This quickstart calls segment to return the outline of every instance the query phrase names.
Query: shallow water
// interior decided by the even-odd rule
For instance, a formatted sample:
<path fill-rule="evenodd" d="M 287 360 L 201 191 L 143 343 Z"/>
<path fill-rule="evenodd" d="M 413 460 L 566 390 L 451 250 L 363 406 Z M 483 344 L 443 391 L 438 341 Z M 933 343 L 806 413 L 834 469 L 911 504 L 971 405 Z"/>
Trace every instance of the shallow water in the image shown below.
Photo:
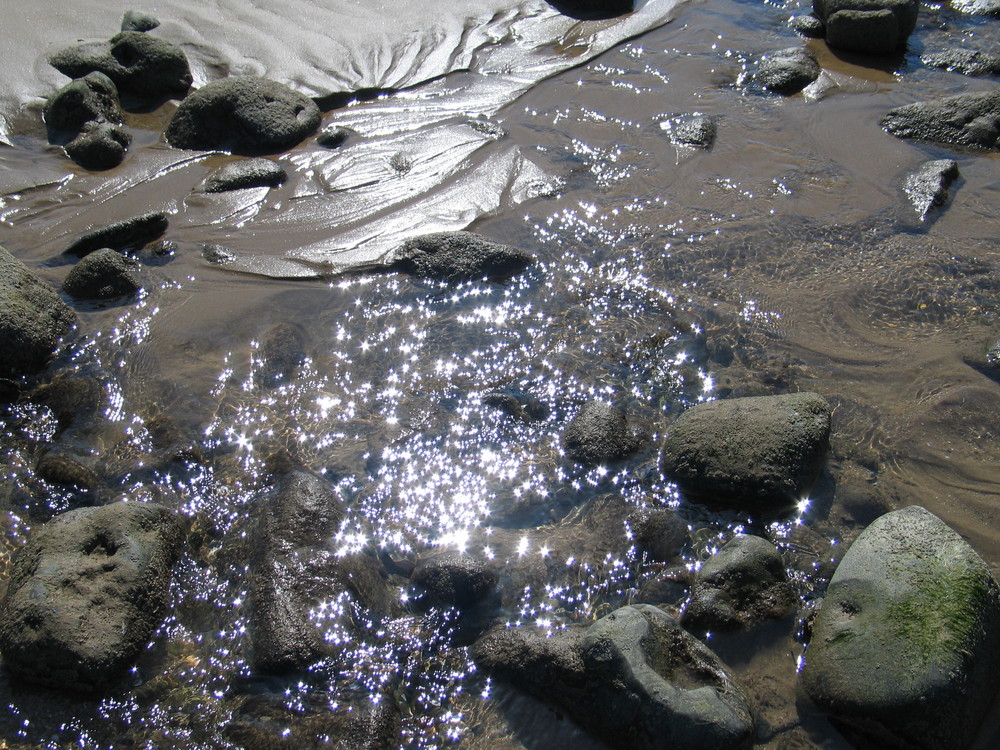
<path fill-rule="evenodd" d="M 129 120 L 136 142 L 122 168 L 90 176 L 47 147 L 31 108 L 9 118 L 12 147 L 0 148 L 2 243 L 56 285 L 68 271 L 59 252 L 88 226 L 156 209 L 169 210 L 176 254 L 144 263 L 148 289 L 137 303 L 80 309 L 84 342 L 53 368 L 92 376 L 100 397 L 67 426 L 45 405 L 18 403 L 3 415 L 4 563 L 37 523 L 66 508 L 125 496 L 166 503 L 191 518 L 191 543 L 174 579 L 172 612 L 132 674 L 103 700 L 79 700 L 0 681 L 0 736 L 12 747 L 237 747 L 248 725 L 275 747 L 321 746 L 332 714 L 365 710 L 371 698 L 399 704 L 401 747 L 537 748 L 598 746 L 552 712 L 477 675 L 464 649 L 449 642 L 446 628 L 411 614 L 373 623 L 347 645 L 347 658 L 287 679 L 262 678 L 249 668 L 246 571 L 241 549 L 253 501 L 275 471 L 297 463 L 327 476 L 350 509 L 336 548 L 374 550 L 403 563 L 438 547 L 466 549 L 495 559 L 506 579 L 505 617 L 512 623 L 548 629 L 595 618 L 630 600 L 683 605 L 688 572 L 738 529 L 752 530 L 779 542 L 806 608 L 821 592 L 842 550 L 867 523 L 888 509 L 921 503 L 960 531 L 996 571 L 999 563 L 997 373 L 985 365 L 985 351 L 998 337 L 1000 255 L 994 238 L 1000 168 L 996 154 L 962 153 L 896 140 L 877 125 L 889 107 L 995 84 L 921 66 L 918 55 L 950 44 L 995 47 L 997 24 L 926 5 L 906 56 L 880 67 L 800 39 L 784 23 L 801 5 L 710 0 L 678 7 L 674 19 L 575 67 L 572 43 L 543 53 L 553 66 L 518 89 L 487 66 L 464 72 L 461 55 L 445 77 L 363 78 L 367 85 L 411 88 L 325 114 L 366 136 L 334 153 L 307 142 L 281 158 L 293 175 L 284 187 L 211 196 L 191 190 L 228 156 L 173 151 L 157 141 L 171 107 Z M 655 437 L 686 407 L 705 398 L 814 389 L 835 405 L 833 446 L 826 471 L 808 504 L 789 516 L 755 519 L 680 502 L 656 466 Z M 796 690 L 796 665 L 803 649 L 794 617 L 740 636 L 708 636 L 758 704 L 758 747 L 848 747 Z M 384 273 L 336 275 L 345 263 L 372 260 L 410 233 L 465 226 L 535 253 L 537 265 L 509 282 L 444 285 Z M 581 403 L 595 396 L 616 401 L 655 436 L 646 451 L 622 464 L 585 471 L 562 456 L 558 436 Z M 636 557 L 621 521 L 623 507 L 674 504 L 692 529 L 682 560 L 665 570 Z M 804 96 L 765 96 L 744 79 L 759 53 L 802 43 L 817 54 L 826 72 Z M 922 223 L 901 192 L 902 179 L 926 159 L 956 157 L 963 175 L 946 210 Z M 94 467 L 103 481 L 91 494 L 48 485 L 33 472 L 38 458 L 50 449 L 68 452 Z M 719 137 L 709 152 L 674 147 L 660 123 L 690 111 L 716 117 Z M 176 42 L 198 28 L 198 80 L 211 77 L 212 28 L 168 5 L 155 10 Z M 290 324 L 304 356 L 292 376 L 274 385 L 267 360 L 269 330 Z M 307 40 L 282 68 L 275 47 L 244 52 L 271 75 L 310 87 L 297 72 L 321 69 Z M 540 420 L 519 422 L 482 403 L 495 388 L 531 395 L 546 408 Z M 341 600 L 316 610 L 316 623 L 331 637 L 348 637 L 343 622 L 365 616 Z M 204 241 L 230 246 L 242 261 L 225 269 L 202 259 Z M 118 19 L 97 15 L 79 35 L 111 33 Z M 233 60 L 237 43 L 219 31 L 218 54 Z M 209 4 L 198 20 L 229 18 Z M 980 743 L 995 746 L 995 718 Z M 405 578 L 389 580 L 406 596 Z"/>

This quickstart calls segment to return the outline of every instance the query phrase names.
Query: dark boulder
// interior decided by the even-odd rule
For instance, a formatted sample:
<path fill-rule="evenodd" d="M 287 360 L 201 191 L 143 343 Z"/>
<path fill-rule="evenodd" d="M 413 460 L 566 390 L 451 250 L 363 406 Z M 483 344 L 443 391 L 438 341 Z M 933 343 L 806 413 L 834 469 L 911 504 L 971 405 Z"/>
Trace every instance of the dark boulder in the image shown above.
<path fill-rule="evenodd" d="M 890 54 L 904 47 L 916 24 L 919 4 L 916 0 L 814 0 L 813 7 L 817 16 L 824 21 L 826 28 L 826 40 L 830 46 L 852 52 L 882 55 Z"/>
<path fill-rule="evenodd" d="M 943 159 L 925 162 L 915 173 L 908 175 L 904 181 L 903 189 L 912 204 L 922 218 L 926 218 L 933 209 L 943 206 L 948 199 L 949 187 L 959 176 L 959 169 L 956 161 L 948 159 Z"/>
<path fill-rule="evenodd" d="M 43 111 L 44 120 L 49 131 L 50 142 L 55 142 L 61 134 L 75 135 L 81 132 L 88 123 L 95 122 L 122 123 L 123 119 L 118 92 L 112 80 L 102 73 L 92 72 L 65 85 L 48 100 Z"/>
<path fill-rule="evenodd" d="M 786 507 L 802 500 L 808 493 L 820 473 L 828 446 L 831 414 L 829 404 L 816 393 L 796 393 L 787 395 L 735 398 L 698 404 L 682 414 L 669 428 L 663 451 L 663 472 L 688 496 L 708 502 L 764 507 Z"/>
<path fill-rule="evenodd" d="M 350 128 L 338 125 L 332 125 L 323 129 L 317 137 L 316 142 L 321 146 L 332 149 L 340 147 L 346 143 L 349 138 L 356 135 L 356 132 Z"/>
<path fill-rule="evenodd" d="M 461 609 L 473 607 L 491 598 L 496 594 L 498 582 L 497 572 L 486 561 L 469 554 L 453 552 L 439 554 L 419 560 L 410 581 L 421 593 L 419 604 L 423 608 L 440 608 L 455 607 Z"/>
<path fill-rule="evenodd" d="M 198 150 L 218 150 L 245 155 L 257 155 L 287 151 L 316 131 L 320 123 L 320 110 L 311 99 L 275 81 L 253 76 L 228 78 L 210 83 L 189 95 L 179 106 L 165 132 L 168 143 L 176 148 Z"/>
<path fill-rule="evenodd" d="M 160 24 L 159 20 L 152 16 L 143 12 L 134 10 L 129 10 L 124 13 L 121 25 L 121 30 L 125 31 L 146 32 L 157 28 Z"/>
<path fill-rule="evenodd" d="M 136 271 L 137 264 L 120 253 L 110 248 L 105 248 L 89 254 L 78 262 L 67 276 L 63 284 L 63 290 L 72 296 L 84 299 L 110 299 L 135 294 L 141 287 Z"/>
<path fill-rule="evenodd" d="M 698 114 L 683 114 L 666 119 L 660 123 L 660 128 L 667 133 L 673 145 L 706 150 L 710 149 L 714 143 L 717 132 L 717 125 L 713 118 Z"/>
<path fill-rule="evenodd" d="M 60 689 L 89 691 L 104 688 L 132 664 L 161 623 L 166 609 L 171 569 L 180 549 L 183 534 L 175 514 L 162 507 L 143 503 L 121 502 L 110 505 L 69 511 L 38 527 L 13 564 L 8 590 L 0 609 L 0 645 L 7 670 L 25 680 Z"/>
<path fill-rule="evenodd" d="M 897 137 L 984 149 L 996 149 L 1000 143 L 1000 92 L 993 91 L 957 95 L 934 101 L 922 102 L 906 105 L 890 110 L 881 123 L 886 130 Z"/>
<path fill-rule="evenodd" d="M 121 125 L 105 122 L 89 122 L 77 137 L 65 145 L 66 153 L 73 161 L 86 169 L 97 171 L 111 169 L 119 165 L 124 159 L 132 137 Z"/>
<path fill-rule="evenodd" d="M 263 158 L 252 158 L 229 163 L 212 173 L 205 182 L 204 191 L 208 193 L 214 193 L 258 187 L 278 187 L 287 180 L 287 173 L 281 165 L 269 159 Z"/>
<path fill-rule="evenodd" d="M 418 277 L 453 282 L 509 277 L 524 270 L 533 262 L 532 254 L 518 248 L 494 242 L 480 235 L 463 231 L 428 234 L 410 239 L 394 252 L 387 261 L 389 267 Z"/>
<path fill-rule="evenodd" d="M 155 240 L 165 232 L 168 226 L 168 218 L 164 212 L 152 212 L 111 224 L 84 234 L 64 250 L 64 254 L 82 257 L 100 249 L 109 248 L 120 251 L 133 250 Z"/>
<path fill-rule="evenodd" d="M 590 466 L 626 458 L 638 450 L 645 436 L 641 430 L 629 424 L 625 414 L 622 410 L 606 402 L 600 401 L 590 401 L 585 404 L 567 426 L 562 434 L 562 444 L 567 456 L 574 461 Z"/>
<path fill-rule="evenodd" d="M 36 466 L 36 475 L 45 481 L 54 484 L 76 487 L 85 490 L 92 490 L 99 486 L 100 480 L 96 472 L 90 467 L 85 465 L 76 457 L 64 451 L 51 451 L 40 458 Z"/>
<path fill-rule="evenodd" d="M 926 65 L 947 70 L 969 76 L 983 76 L 1000 75 L 1000 56 L 977 50 L 972 50 L 959 47 L 955 47 L 938 52 L 921 55 L 921 61 Z"/>
<path fill-rule="evenodd" d="M 788 614 L 797 606 L 798 600 L 789 582 L 783 559 L 773 544 L 760 537 L 745 535 L 737 535 L 712 556 L 699 571 L 691 593 L 691 598 L 681 618 L 682 625 L 690 631 L 722 631 L 740 629 L 765 620 L 778 619 Z"/>
<path fill-rule="evenodd" d="M 669 562 L 676 558 L 687 539 L 688 533 L 687 525 L 672 508 L 642 508 L 635 511 L 626 519 L 632 533 L 632 538 L 638 548 L 648 554 L 654 561 Z"/>
<path fill-rule="evenodd" d="M 113 81 L 122 95 L 144 102 L 185 94 L 193 81 L 185 54 L 176 46 L 166 41 L 138 31 L 122 31 L 106 42 L 88 43 L 68 48 L 54 54 L 49 61 L 59 71 L 73 78 L 78 78 L 95 71 L 101 72 Z"/>
<path fill-rule="evenodd" d="M 4 248 L 0 247 L 0 353 L 0 376 L 14 377 L 37 373 L 44 368 L 64 337 L 71 331 L 76 322 L 76 316 L 53 289 L 35 275 Z"/>
<path fill-rule="evenodd" d="M 762 57 L 755 75 L 757 82 L 767 90 L 784 95 L 792 95 L 799 92 L 819 77 L 820 67 L 815 57 L 804 48 L 792 47 L 767 53 Z"/>
<path fill-rule="evenodd" d="M 865 529 L 847 551 L 834 574 L 813 625 L 801 680 L 808 695 L 860 747 L 918 748 L 928 750 L 970 747 L 982 720 L 989 710 L 1000 680 L 1000 589 L 988 566 L 962 538 L 934 515 L 916 505 L 882 516 Z"/>
<path fill-rule="evenodd" d="M 809 38 L 824 38 L 826 31 L 825 24 L 816 16 L 811 14 L 793 15 L 789 20 L 789 25 L 797 32 L 803 36 Z"/>

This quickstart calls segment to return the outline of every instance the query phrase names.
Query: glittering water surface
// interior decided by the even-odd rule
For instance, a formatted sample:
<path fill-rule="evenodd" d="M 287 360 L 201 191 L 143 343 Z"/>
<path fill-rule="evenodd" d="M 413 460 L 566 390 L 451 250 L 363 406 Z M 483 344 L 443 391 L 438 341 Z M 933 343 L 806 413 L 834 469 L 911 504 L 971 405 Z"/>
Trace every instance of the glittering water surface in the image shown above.
<path fill-rule="evenodd" d="M 145 210 L 141 175 L 156 175 L 158 201 L 177 210 L 178 253 L 143 265 L 148 288 L 135 303 L 81 309 L 83 342 L 46 375 L 49 396 L 21 400 L 3 412 L 3 568 L 37 524 L 66 509 L 125 497 L 167 504 L 188 519 L 188 545 L 173 580 L 171 613 L 130 675 L 104 698 L 84 699 L 0 681 L 0 734 L 8 747 L 154 748 L 319 747 L 334 743 L 345 717 L 397 710 L 400 747 L 539 748 L 600 746 L 542 706 L 477 673 L 448 613 L 417 614 L 405 570 L 435 549 L 464 550 L 491 560 L 501 572 L 505 623 L 549 631 L 595 619 L 630 601 L 682 607 L 692 572 L 735 532 L 769 536 L 782 550 L 805 611 L 822 591 L 843 549 L 864 526 L 887 509 L 921 503 L 958 529 L 996 570 L 1000 557 L 996 496 L 998 378 L 984 354 L 997 337 L 999 258 L 994 237 L 1000 164 L 993 154 L 966 154 L 894 140 L 878 128 L 883 112 L 902 103 L 992 85 L 921 65 L 919 54 L 956 42 L 987 49 L 996 42 L 995 24 L 927 5 L 906 56 L 878 68 L 799 39 L 784 24 L 801 5 L 713 0 L 684 7 L 675 21 L 539 84 L 491 116 L 502 129 L 454 136 L 447 169 L 485 168 L 465 147 L 495 138 L 520 154 L 547 188 L 496 203 L 470 228 L 535 253 L 535 266 L 511 280 L 447 285 L 386 273 L 294 281 L 228 273 L 202 260 L 196 242 L 222 242 L 259 256 L 293 255 L 327 230 L 323 204 L 368 176 L 393 196 L 384 163 L 328 173 L 317 147 L 303 146 L 288 159 L 298 173 L 280 190 L 230 196 L 226 207 L 185 191 L 225 157 L 179 158 L 155 143 L 156 113 L 137 125 L 137 162 L 107 183 L 124 215 Z M 378 618 L 347 593 L 319 602 L 309 617 L 339 655 L 289 677 L 264 677 L 251 668 L 247 550 L 255 498 L 292 465 L 324 475 L 348 510 L 328 549 L 378 557 L 398 609 Z M 681 411 L 707 398 L 816 390 L 834 405 L 834 439 L 827 469 L 812 496 L 786 515 L 762 518 L 705 509 L 682 500 L 657 465 L 657 439 Z M 837 732 L 796 696 L 795 673 L 803 652 L 800 623 L 790 618 L 735 637 L 701 633 L 743 680 L 759 710 L 757 747 L 847 747 Z M 0 196 L 5 246 L 58 285 L 68 268 L 50 259 L 95 215 L 86 192 L 61 190 L 67 163 L 28 133 L 0 154 L 0 167 L 49 184 Z M 650 438 L 631 460 L 587 469 L 564 456 L 559 435 L 584 402 L 597 398 L 619 404 Z M 748 74 L 761 52 L 803 43 L 819 55 L 825 74 L 805 95 L 783 100 L 755 90 Z M 672 564 L 652 563 L 633 547 L 627 511 L 640 506 L 674 506 L 688 525 L 688 541 Z M 947 210 L 926 223 L 914 214 L 898 186 L 920 162 L 946 155 L 958 159 L 963 178 Z M 92 489 L 49 484 L 34 469 L 47 452 L 69 454 L 97 475 Z M 671 122 L 694 113 L 712 118 L 719 132 L 709 151 L 671 143 Z M 382 216 L 386 221 L 447 203 L 448 184 L 430 182 L 428 200 Z M 392 96 L 325 115 L 329 122 L 372 119 L 365 107 L 391 111 Z M 67 373 L 90 387 L 89 395 L 58 395 Z M 467 83 L 460 73 L 433 83 L 451 97 Z M 496 392 L 518 401 L 518 414 L 496 408 Z M 417 86 L 402 109 L 421 107 Z M 436 175 L 434 159 L 410 168 Z"/>

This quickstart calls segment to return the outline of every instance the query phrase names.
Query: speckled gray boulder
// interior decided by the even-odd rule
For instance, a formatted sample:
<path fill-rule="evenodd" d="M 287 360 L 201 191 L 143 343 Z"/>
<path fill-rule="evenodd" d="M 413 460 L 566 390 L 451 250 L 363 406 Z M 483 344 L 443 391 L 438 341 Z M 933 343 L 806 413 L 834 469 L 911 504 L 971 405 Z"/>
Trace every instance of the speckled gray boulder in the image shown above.
<path fill-rule="evenodd" d="M 817 79 L 820 73 L 820 67 L 815 57 L 806 49 L 799 47 L 793 47 L 767 53 L 762 58 L 755 76 L 758 83 L 770 91 L 784 95 L 792 95 L 800 91 Z"/>
<path fill-rule="evenodd" d="M 594 400 L 586 403 L 566 427 L 562 436 L 562 444 L 567 456 L 577 462 L 590 466 L 626 458 L 636 451 L 641 444 L 644 436 L 640 430 L 629 425 L 625 414 L 622 410 L 606 402 Z"/>
<path fill-rule="evenodd" d="M 204 191 L 208 193 L 215 193 L 259 187 L 278 187 L 287 180 L 287 173 L 281 165 L 269 159 L 263 158 L 252 158 L 229 163 L 221 167 L 212 173 L 205 182 Z"/>
<path fill-rule="evenodd" d="M 72 296 L 84 299 L 110 299 L 135 294 L 141 287 L 136 271 L 137 264 L 120 253 L 110 248 L 104 248 L 88 255 L 79 261 L 68 274 L 63 284 L 63 290 Z"/>
<path fill-rule="evenodd" d="M 426 234 L 408 240 L 387 259 L 389 267 L 423 278 L 452 282 L 456 282 L 507 277 L 523 271 L 533 262 L 532 254 L 518 248 L 495 242 L 477 234 L 463 231 Z"/>
<path fill-rule="evenodd" d="M 7 669 L 22 679 L 55 688 L 84 691 L 100 689 L 119 676 L 132 663 L 160 625 L 166 609 L 171 569 L 182 543 L 182 531 L 175 514 L 163 507 L 142 503 L 120 502 L 109 505 L 69 511 L 38 527 L 14 560 L 8 591 L 0 608 L 0 646 Z"/>
<path fill-rule="evenodd" d="M 245 155 L 259 155 L 287 151 L 316 131 L 320 123 L 320 110 L 311 99 L 273 80 L 252 76 L 226 78 L 210 83 L 190 94 L 179 106 L 165 132 L 168 143 L 177 148 L 197 150 L 219 150 Z"/>
<path fill-rule="evenodd" d="M 870 54 L 890 54 L 905 46 L 908 38 L 915 28 L 919 5 L 916 0 L 814 0 L 813 5 L 816 15 L 824 21 L 826 28 L 826 40 L 830 46 L 849 51 Z"/>
<path fill-rule="evenodd" d="M 55 351 L 61 339 L 71 331 L 76 322 L 76 315 L 62 300 L 57 293 L 5 249 L 0 246 L 0 376 L 13 377 L 37 373 L 43 369 Z"/>
<path fill-rule="evenodd" d="M 814 624 L 801 678 L 807 694 L 860 747 L 919 748 L 925 750 L 949 750 L 969 747 L 1000 683 L 1000 589 L 986 564 L 961 537 L 935 516 L 917 505 L 884 515 L 875 521 L 854 541 L 836 570 Z"/>
<path fill-rule="evenodd" d="M 122 31 L 106 42 L 88 43 L 74 46 L 55 53 L 49 61 L 59 71 L 73 78 L 78 78 L 96 70 L 104 74 L 113 81 L 122 95 L 145 101 L 185 94 L 193 81 L 186 57 L 181 49 L 167 41 L 138 31 Z"/>
<path fill-rule="evenodd" d="M 117 87 L 109 77 L 102 73 L 92 72 L 81 78 L 72 81 L 64 86 L 46 102 L 43 114 L 50 136 L 50 142 L 59 133 L 78 134 L 89 123 L 95 121 L 100 122 L 121 123 L 123 118 Z"/>
<path fill-rule="evenodd" d="M 938 100 L 909 104 L 890 110 L 880 124 L 896 137 L 986 149 L 996 149 L 1000 143 L 1000 90 L 951 96 Z"/>
<path fill-rule="evenodd" d="M 824 398 L 813 392 L 781 395 L 738 398 L 714 401 L 697 405 L 685 412 L 668 428 L 663 450 L 663 470 L 669 480 L 676 482 L 684 495 L 707 502 L 754 507 L 784 507 L 794 504 L 806 496 L 820 473 L 828 446 L 830 427 L 830 407 Z"/>
<path fill-rule="evenodd" d="M 933 67 L 940 68 L 970 76 L 990 76 L 1000 74 L 1000 55 L 990 54 L 981 50 L 974 50 L 956 47 L 922 55 L 921 60 L 924 64 Z"/>
<path fill-rule="evenodd" d="M 78 136 L 65 145 L 66 153 L 73 161 L 86 169 L 97 171 L 111 169 L 122 163 L 131 142 L 131 136 L 121 125 L 105 122 L 89 122 Z"/>
<path fill-rule="evenodd" d="M 797 605 L 798 599 L 791 588 L 782 557 L 773 544 L 760 537 L 740 534 L 734 537 L 709 559 L 699 571 L 691 592 L 691 598 L 681 618 L 682 625 L 693 632 L 736 630 L 760 622 L 785 616 Z"/>

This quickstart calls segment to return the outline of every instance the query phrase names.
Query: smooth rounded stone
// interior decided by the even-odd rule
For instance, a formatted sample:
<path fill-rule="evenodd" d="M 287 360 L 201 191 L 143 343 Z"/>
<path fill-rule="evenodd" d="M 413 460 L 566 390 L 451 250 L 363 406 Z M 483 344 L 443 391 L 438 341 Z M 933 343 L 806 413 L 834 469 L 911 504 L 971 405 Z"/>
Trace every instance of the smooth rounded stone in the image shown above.
<path fill-rule="evenodd" d="M 436 607 L 440 608 L 453 607 L 460 609 L 473 607 L 494 596 L 497 592 L 498 578 L 496 570 L 484 560 L 469 554 L 453 552 L 440 554 L 420 560 L 415 568 L 410 582 L 422 592 L 419 604 L 423 608 Z"/>
<path fill-rule="evenodd" d="M 644 438 L 639 430 L 629 425 L 625 413 L 620 409 L 606 402 L 594 400 L 586 403 L 566 427 L 562 436 L 562 445 L 566 454 L 571 460 L 590 466 L 626 458 L 635 452 L 640 446 Z"/>
<path fill-rule="evenodd" d="M 19 678 L 50 687 L 82 691 L 98 690 L 112 681 L 132 664 L 161 623 L 169 600 L 168 591 L 172 568 L 184 538 L 176 515 L 164 507 L 144 503 L 120 502 L 109 505 L 68 511 L 37 528 L 14 560 L 7 593 L 0 607 L 0 646 L 7 669 Z"/>
<path fill-rule="evenodd" d="M 688 531 L 687 525 L 672 508 L 641 508 L 631 513 L 627 520 L 632 533 L 632 538 L 638 547 L 649 555 L 652 559 L 663 562 L 669 562 L 676 558 L 687 539 Z"/>
<path fill-rule="evenodd" d="M 135 294 L 141 287 L 136 272 L 137 264 L 113 249 L 105 248 L 83 257 L 70 271 L 63 284 L 63 290 L 72 296 L 85 299 L 110 299 Z"/>
<path fill-rule="evenodd" d="M 1000 75 L 1000 55 L 994 55 L 978 50 L 973 50 L 956 47 L 939 52 L 922 55 L 921 60 L 924 64 L 932 67 L 939 68 L 969 76 L 977 76 Z"/>
<path fill-rule="evenodd" d="M 86 490 L 94 489 L 100 485 L 100 479 L 94 470 L 86 466 L 69 454 L 59 451 L 54 451 L 45 454 L 37 463 L 35 471 L 38 477 L 49 483 L 62 485 L 73 486 Z"/>
<path fill-rule="evenodd" d="M 179 106 L 165 132 L 167 142 L 176 148 L 196 150 L 218 150 L 245 155 L 256 155 L 287 151 L 316 131 L 320 123 L 320 110 L 311 99 L 275 81 L 254 76 L 224 78 L 208 84 L 189 95 Z"/>
<path fill-rule="evenodd" d="M 783 559 L 774 545 L 761 537 L 746 535 L 737 535 L 712 556 L 699 571 L 691 593 L 691 598 L 681 618 L 681 624 L 690 631 L 735 630 L 768 620 L 779 619 L 793 611 L 799 602 L 790 584 Z"/>
<path fill-rule="evenodd" d="M 948 199 L 949 187 L 959 176 L 959 169 L 956 161 L 948 159 L 927 161 L 914 173 L 907 176 L 904 181 L 903 188 L 907 196 L 921 218 L 925 218 L 933 209 L 943 206 Z"/>
<path fill-rule="evenodd" d="M 687 496 L 712 503 L 782 508 L 797 503 L 807 495 L 819 475 L 828 448 L 831 412 L 828 402 L 818 394 L 805 392 L 784 395 L 735 398 L 698 404 L 685 412 L 670 426 L 663 448 L 663 471 Z"/>
<path fill-rule="evenodd" d="M 358 134 L 352 129 L 344 126 L 336 125 L 332 125 L 323 129 L 317 137 L 316 142 L 321 146 L 332 149 L 342 146 L 348 139 Z"/>
<path fill-rule="evenodd" d="M 550 635 L 530 627 L 505 628 L 501 627 L 490 632 L 475 642 L 470 649 L 470 654 L 479 668 L 492 677 L 509 683 L 548 704 L 560 707 L 578 707 L 570 715 L 582 725 L 587 725 L 576 716 L 587 708 L 589 680 L 583 658 L 582 647 L 583 629 L 574 627 L 556 631 Z"/>
<path fill-rule="evenodd" d="M 132 137 L 121 125 L 105 122 L 91 122 L 85 125 L 83 131 L 65 146 L 66 153 L 74 162 L 87 169 L 96 171 L 111 169 L 119 165 L 124 159 Z"/>
<path fill-rule="evenodd" d="M 1000 683 L 1000 588 L 983 560 L 944 522 L 918 505 L 883 515 L 862 532 L 840 561 L 814 622 L 801 680 L 808 695 L 859 747 L 899 747 L 940 750 L 969 747 Z"/>
<path fill-rule="evenodd" d="M 794 15 L 789 20 L 789 25 L 798 33 L 808 38 L 824 38 L 826 31 L 825 25 L 821 19 L 814 15 L 810 14 Z"/>
<path fill-rule="evenodd" d="M 73 78 L 78 78 L 94 71 L 102 72 L 113 81 L 122 95 L 145 101 L 151 101 L 165 97 L 185 94 L 193 81 L 186 57 L 180 48 L 166 41 L 139 31 L 122 31 L 106 42 L 87 43 L 68 48 L 54 54 L 48 61 L 59 71 Z"/>
<path fill-rule="evenodd" d="M 77 321 L 76 315 L 50 286 L 40 279 L 4 248 L 0 246 L 0 375 L 15 377 L 37 373 L 43 370 L 64 336 L 70 333 Z"/>
<path fill-rule="evenodd" d="M 285 322 L 276 324 L 267 330 L 262 337 L 259 353 L 261 364 L 260 372 L 263 384 L 267 387 L 276 387 L 294 378 L 307 359 L 308 336 L 300 325 Z"/>
<path fill-rule="evenodd" d="M 88 123 L 96 122 L 122 123 L 123 117 L 117 88 L 110 78 L 102 73 L 92 72 L 65 85 L 46 102 L 43 115 L 49 133 L 50 143 L 58 139 L 58 133 L 76 134 L 81 132 Z"/>
<path fill-rule="evenodd" d="M 120 30 L 125 31 L 146 32 L 157 28 L 160 24 L 159 20 L 149 14 L 135 10 L 127 10 L 123 17 Z"/>
<path fill-rule="evenodd" d="M 996 149 L 1000 140 L 1000 92 L 992 91 L 952 96 L 937 100 L 910 104 L 890 110 L 882 121 L 881 126 L 896 137 L 987 149 Z"/>
<path fill-rule="evenodd" d="M 832 47 L 854 52 L 879 55 L 890 54 L 905 46 L 908 38 L 915 28 L 919 5 L 917 0 L 814 0 L 813 7 L 817 16 L 825 22 L 827 43 Z"/>
<path fill-rule="evenodd" d="M 755 76 L 758 83 L 768 90 L 784 95 L 792 95 L 799 92 L 819 77 L 820 67 L 815 57 L 804 48 L 792 47 L 767 53 L 761 60 Z"/>
<path fill-rule="evenodd" d="M 82 257 L 100 249 L 109 248 L 120 251 L 124 251 L 138 248 L 160 237 L 168 227 L 168 216 L 162 212 L 152 212 L 111 224 L 84 234 L 64 250 L 64 254 Z"/>
<path fill-rule="evenodd" d="M 227 164 L 212 173 L 207 179 L 203 190 L 208 193 L 216 193 L 258 187 L 277 187 L 284 183 L 288 176 L 286 170 L 279 164 L 269 159 L 263 158 L 251 158 Z"/>
<path fill-rule="evenodd" d="M 464 231 L 427 234 L 409 239 L 387 259 L 388 267 L 422 278 L 452 282 L 505 278 L 521 272 L 533 262 L 533 257 L 526 251 L 490 240 L 480 235 Z"/>
<path fill-rule="evenodd" d="M 711 148 L 714 143 L 717 132 L 717 126 L 714 119 L 705 115 L 693 114 L 682 114 L 660 122 L 660 128 L 667 133 L 673 145 L 707 150 Z"/>

